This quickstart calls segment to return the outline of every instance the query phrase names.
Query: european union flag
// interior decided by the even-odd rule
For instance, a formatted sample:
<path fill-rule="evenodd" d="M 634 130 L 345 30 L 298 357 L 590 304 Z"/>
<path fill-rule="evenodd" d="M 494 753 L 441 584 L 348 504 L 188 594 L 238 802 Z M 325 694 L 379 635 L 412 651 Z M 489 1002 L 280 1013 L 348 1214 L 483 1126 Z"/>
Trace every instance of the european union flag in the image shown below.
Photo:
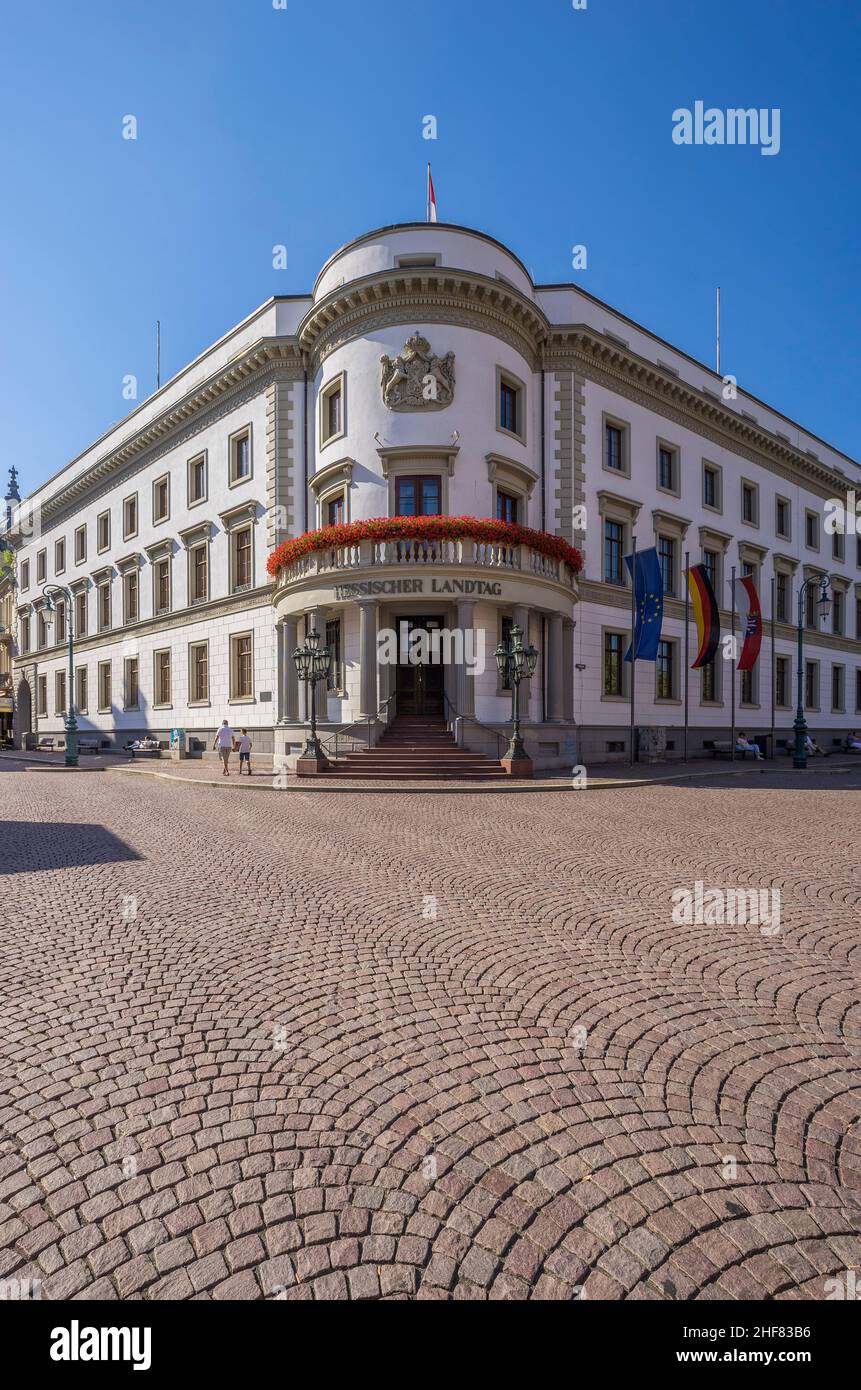
<path fill-rule="evenodd" d="M 634 584 L 635 627 L 633 642 L 625 657 L 626 662 L 636 659 L 656 661 L 662 625 L 664 597 L 663 580 L 656 547 L 623 557 Z"/>

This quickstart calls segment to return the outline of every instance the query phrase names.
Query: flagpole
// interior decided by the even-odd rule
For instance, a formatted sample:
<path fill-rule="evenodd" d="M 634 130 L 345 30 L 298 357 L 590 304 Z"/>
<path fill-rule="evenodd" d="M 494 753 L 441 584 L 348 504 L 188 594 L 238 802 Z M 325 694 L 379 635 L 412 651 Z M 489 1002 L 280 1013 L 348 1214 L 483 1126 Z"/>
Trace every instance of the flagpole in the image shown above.
<path fill-rule="evenodd" d="M 431 220 L 430 213 L 430 194 L 431 172 L 431 165 L 428 161 L 427 168 L 426 203 L 426 221 L 429 225 Z"/>
<path fill-rule="evenodd" d="M 776 584 L 775 575 L 772 574 L 772 760 L 775 755 L 775 590 Z"/>
<path fill-rule="evenodd" d="M 686 550 L 685 555 L 685 672 L 684 707 L 685 726 L 684 731 L 684 762 L 688 761 L 689 702 L 689 626 L 690 604 L 689 570 L 690 555 Z"/>
<path fill-rule="evenodd" d="M 631 651 L 632 655 L 630 679 L 631 683 L 630 698 L 630 767 L 635 765 L 635 700 L 636 650 L 636 567 L 637 545 L 636 536 L 632 535 L 631 609 Z"/>
<path fill-rule="evenodd" d="M 736 688 L 735 674 L 736 670 L 735 663 L 736 658 L 735 649 L 736 614 L 735 584 L 736 572 L 736 567 L 732 566 L 731 573 L 732 610 L 731 627 L 732 642 L 731 649 L 731 760 L 735 762 L 736 742 Z"/>

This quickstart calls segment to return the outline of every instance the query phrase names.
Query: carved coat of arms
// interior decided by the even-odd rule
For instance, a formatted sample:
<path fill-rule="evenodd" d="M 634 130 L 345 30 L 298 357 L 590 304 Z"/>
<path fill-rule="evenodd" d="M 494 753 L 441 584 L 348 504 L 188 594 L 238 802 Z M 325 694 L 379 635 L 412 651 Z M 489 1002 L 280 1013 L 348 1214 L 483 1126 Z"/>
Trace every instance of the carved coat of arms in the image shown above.
<path fill-rule="evenodd" d="M 407 340 L 402 354 L 393 359 L 386 355 L 381 356 L 382 379 L 381 383 L 383 400 L 386 406 L 395 411 L 416 411 L 426 409 L 442 409 L 450 405 L 454 397 L 455 379 L 455 353 L 449 352 L 444 358 L 433 354 L 429 342 L 420 334 L 416 333 Z"/>

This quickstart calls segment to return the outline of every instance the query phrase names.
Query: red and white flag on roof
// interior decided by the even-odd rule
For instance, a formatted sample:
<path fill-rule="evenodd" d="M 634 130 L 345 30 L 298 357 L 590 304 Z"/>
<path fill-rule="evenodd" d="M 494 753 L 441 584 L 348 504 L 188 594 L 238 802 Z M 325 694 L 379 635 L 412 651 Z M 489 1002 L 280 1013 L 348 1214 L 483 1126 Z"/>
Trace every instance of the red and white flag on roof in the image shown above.
<path fill-rule="evenodd" d="M 427 172 L 427 222 L 432 223 L 437 223 L 437 210 L 435 192 L 430 163 L 428 163 Z"/>
<path fill-rule="evenodd" d="M 763 627 L 760 601 L 753 578 L 748 576 L 735 579 L 735 596 L 740 617 L 743 636 L 743 646 L 737 670 L 744 672 L 753 669 L 760 654 Z"/>

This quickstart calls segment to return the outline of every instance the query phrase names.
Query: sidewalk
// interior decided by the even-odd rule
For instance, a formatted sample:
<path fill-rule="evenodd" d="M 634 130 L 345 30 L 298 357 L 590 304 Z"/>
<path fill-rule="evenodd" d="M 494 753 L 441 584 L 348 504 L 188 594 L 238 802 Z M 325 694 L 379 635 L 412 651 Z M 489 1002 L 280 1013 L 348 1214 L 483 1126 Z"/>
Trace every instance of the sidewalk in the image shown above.
<path fill-rule="evenodd" d="M 228 778 L 223 778 L 214 763 L 195 758 L 176 763 L 166 759 L 137 761 L 114 755 L 85 755 L 77 769 L 65 769 L 62 753 L 1 753 L 0 766 L 27 771 L 51 771 L 73 776 L 76 772 L 102 771 L 219 788 L 223 790 L 354 793 L 405 792 L 480 794 L 534 794 L 544 792 L 567 792 L 573 790 L 571 774 L 539 776 L 530 781 L 492 782 L 367 781 L 363 779 L 303 778 L 282 774 L 278 787 L 273 786 L 277 775 L 272 757 L 255 757 L 253 777 L 238 776 L 238 759 Z M 587 770 L 586 785 L 576 790 L 606 790 L 732 777 L 759 777 L 778 774 L 801 779 L 811 775 L 861 773 L 861 757 L 853 759 L 837 755 L 824 759 L 811 759 L 806 772 L 796 771 L 788 757 L 762 763 L 707 759 L 646 765 L 596 765 L 594 773 Z"/>

